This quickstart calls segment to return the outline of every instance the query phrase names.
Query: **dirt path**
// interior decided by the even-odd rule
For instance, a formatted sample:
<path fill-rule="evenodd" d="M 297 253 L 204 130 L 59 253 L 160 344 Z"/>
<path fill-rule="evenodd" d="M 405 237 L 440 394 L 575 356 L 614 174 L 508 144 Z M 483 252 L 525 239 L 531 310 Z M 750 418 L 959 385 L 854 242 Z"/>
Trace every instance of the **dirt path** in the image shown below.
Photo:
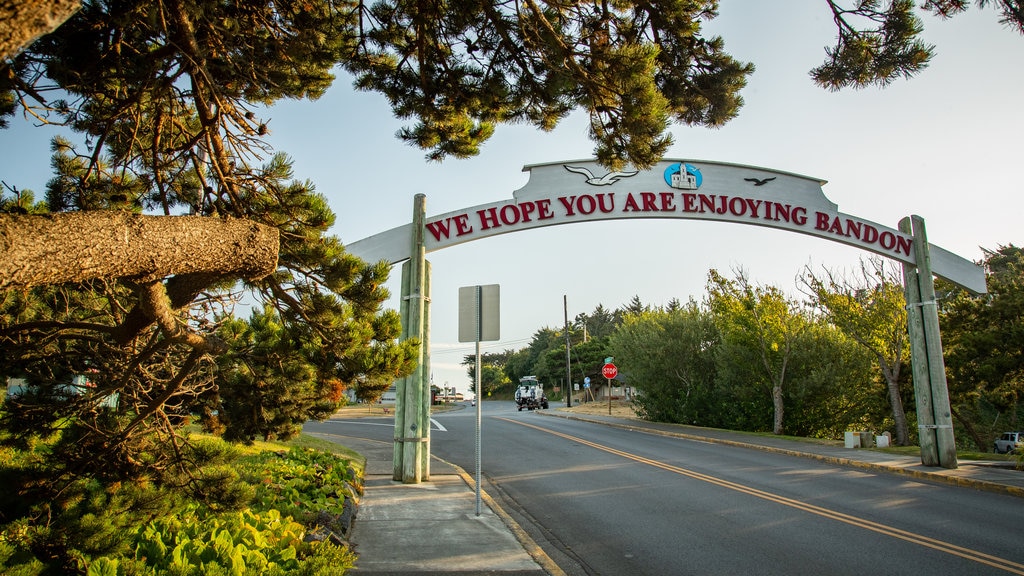
<path fill-rule="evenodd" d="M 609 415 L 609 406 L 608 402 L 594 401 L 581 404 L 574 404 L 572 408 L 561 407 L 557 408 L 560 411 L 575 413 L 598 415 Z M 611 415 L 616 417 L 631 418 L 637 418 L 636 414 L 631 403 L 620 401 L 611 401 Z"/>

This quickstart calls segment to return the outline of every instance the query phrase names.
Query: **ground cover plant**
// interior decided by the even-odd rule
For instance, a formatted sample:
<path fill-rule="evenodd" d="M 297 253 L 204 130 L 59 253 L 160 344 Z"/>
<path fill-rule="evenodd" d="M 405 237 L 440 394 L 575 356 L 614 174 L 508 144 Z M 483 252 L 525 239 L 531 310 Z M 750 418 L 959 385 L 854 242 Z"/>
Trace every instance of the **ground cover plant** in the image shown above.
<path fill-rule="evenodd" d="M 90 576 L 181 575 L 292 575 L 344 574 L 356 560 L 344 540 L 361 487 L 361 470 L 347 458 L 310 448 L 265 444 L 255 448 L 232 445 L 215 438 L 195 438 L 188 456 L 201 463 L 193 473 L 192 485 L 183 478 L 144 478 L 134 482 L 106 484 L 94 480 L 74 479 L 61 492 L 45 497 L 33 487 L 34 469 L 47 445 L 43 441 L 24 450 L 5 448 L 0 456 L 0 481 L 15 489 L 0 495 L 0 573 L 13 575 L 86 574 Z"/>

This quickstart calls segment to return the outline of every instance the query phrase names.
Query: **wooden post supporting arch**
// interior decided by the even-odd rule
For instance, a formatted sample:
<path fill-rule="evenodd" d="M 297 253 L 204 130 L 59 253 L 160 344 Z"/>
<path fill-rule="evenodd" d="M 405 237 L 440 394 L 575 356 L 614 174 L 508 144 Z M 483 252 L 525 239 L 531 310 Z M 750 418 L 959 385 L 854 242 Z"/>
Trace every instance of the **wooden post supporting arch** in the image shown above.
<path fill-rule="evenodd" d="M 908 315 L 908 331 L 911 348 L 911 359 L 918 419 L 922 464 L 953 469 L 958 467 L 956 449 L 938 319 L 937 304 L 930 262 L 929 249 L 924 221 L 919 215 L 900 220 L 900 231 L 913 233 L 917 268 L 904 264 L 904 284 Z"/>
<path fill-rule="evenodd" d="M 418 483 L 429 479 L 430 439 L 429 326 L 430 290 L 430 265 L 426 260 L 423 239 L 425 212 L 425 195 L 419 194 L 414 197 L 413 224 L 413 233 L 410 244 L 410 258 L 403 264 L 400 312 L 402 323 L 402 340 L 417 339 L 421 342 L 416 369 L 410 376 L 398 380 L 396 387 L 393 468 L 393 480 L 405 483 Z"/>
<path fill-rule="evenodd" d="M 933 273 L 975 293 L 986 293 L 985 270 L 972 262 L 928 242 L 922 217 L 905 218 L 896 230 L 843 212 L 823 194 L 824 180 L 760 167 L 702 160 L 664 160 L 649 171 L 607 172 L 592 159 L 526 166 L 531 179 L 509 199 L 426 218 L 424 194 L 415 195 L 413 222 L 349 244 L 347 251 L 367 261 L 403 262 L 402 295 L 403 338 L 418 338 L 422 343 L 420 362 L 415 374 L 399 382 L 395 418 L 395 479 L 409 483 L 429 479 L 429 302 L 430 270 L 425 254 L 473 240 L 546 226 L 613 219 L 656 218 L 709 220 L 777 228 L 843 243 L 902 262 L 903 266 L 917 410 L 920 419 L 922 464 L 955 468 L 957 463 L 934 292 Z"/>

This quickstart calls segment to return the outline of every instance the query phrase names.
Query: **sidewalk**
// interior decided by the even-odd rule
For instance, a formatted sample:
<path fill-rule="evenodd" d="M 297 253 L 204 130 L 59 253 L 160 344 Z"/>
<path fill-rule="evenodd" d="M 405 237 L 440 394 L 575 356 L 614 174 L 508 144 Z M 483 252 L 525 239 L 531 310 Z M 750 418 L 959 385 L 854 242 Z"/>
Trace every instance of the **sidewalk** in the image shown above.
<path fill-rule="evenodd" d="M 484 493 L 480 517 L 475 515 L 475 489 L 472 476 L 456 467 L 434 457 L 429 481 L 417 485 L 392 481 L 393 452 L 389 443 L 367 441 L 348 446 L 366 456 L 365 490 L 353 528 L 352 542 L 359 557 L 353 574 L 421 575 L 426 574 L 521 576 L 563 576 L 564 572 L 544 553 L 500 506 Z M 918 479 L 1024 497 L 1024 472 L 1002 463 L 961 461 L 957 470 L 921 466 L 919 458 L 874 451 L 742 433 L 628 419 L 545 410 L 536 412 L 548 416 L 589 421 L 611 426 L 709 442 L 719 443 L 821 460 L 840 465 L 904 475 Z"/>
<path fill-rule="evenodd" d="M 480 517 L 476 515 L 476 495 L 473 477 L 461 469 L 437 458 L 432 459 L 429 481 L 418 484 L 405 484 L 393 480 L 393 448 L 390 443 L 354 441 L 347 437 L 345 445 L 366 457 L 364 492 L 353 527 L 350 541 L 359 557 L 352 575 L 421 576 L 425 574 L 468 576 L 486 575 L 511 576 L 562 576 L 562 572 L 499 505 L 483 491 Z"/>

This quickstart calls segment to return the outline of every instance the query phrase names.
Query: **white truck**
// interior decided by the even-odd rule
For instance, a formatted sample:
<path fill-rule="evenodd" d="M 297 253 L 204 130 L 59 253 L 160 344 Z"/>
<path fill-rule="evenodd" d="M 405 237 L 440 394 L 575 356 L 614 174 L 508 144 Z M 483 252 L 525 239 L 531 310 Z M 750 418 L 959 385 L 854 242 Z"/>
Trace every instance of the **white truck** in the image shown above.
<path fill-rule="evenodd" d="M 526 376 L 521 378 L 515 393 L 515 400 L 518 410 L 521 411 L 525 408 L 528 410 L 541 409 L 547 409 L 549 406 L 548 401 L 543 392 L 543 386 L 538 380 L 536 376 Z"/>

